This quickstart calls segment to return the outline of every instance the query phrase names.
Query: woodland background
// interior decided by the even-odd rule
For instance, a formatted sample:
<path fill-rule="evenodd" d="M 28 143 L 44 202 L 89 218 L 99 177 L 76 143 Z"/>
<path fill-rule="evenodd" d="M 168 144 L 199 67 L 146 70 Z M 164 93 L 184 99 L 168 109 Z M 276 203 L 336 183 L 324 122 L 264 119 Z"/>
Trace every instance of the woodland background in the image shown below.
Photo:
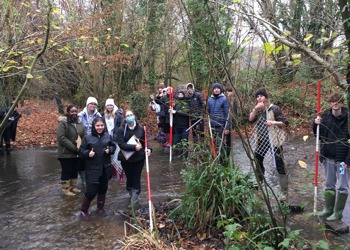
<path fill-rule="evenodd" d="M 69 103 L 75 103 L 82 109 L 88 96 L 96 96 L 101 110 L 107 97 L 113 97 L 120 108 L 131 107 L 142 122 L 154 125 L 154 114 L 147 109 L 150 94 L 155 92 L 159 83 L 178 88 L 189 82 L 194 83 L 197 90 L 210 94 L 212 83 L 219 82 L 225 87 L 232 86 L 239 106 L 237 121 L 242 131 L 249 129 L 247 117 L 255 102 L 254 93 L 258 88 L 265 87 L 274 103 L 280 105 L 288 118 L 292 134 L 307 133 L 311 123 L 316 114 L 317 94 L 317 82 L 322 81 L 321 112 L 327 108 L 327 97 L 334 91 L 342 92 L 349 106 L 350 62 L 349 58 L 350 38 L 350 0 L 214 0 L 0 0 L 0 109 L 12 103 L 18 104 L 22 117 L 19 124 L 17 142 L 18 146 L 54 146 L 56 142 L 55 130 L 59 113 L 64 113 L 64 107 Z M 225 230 L 228 245 L 232 242 L 246 244 L 242 249 L 253 249 L 251 243 L 256 244 L 256 234 L 262 235 L 261 244 L 272 246 L 276 249 L 283 243 L 288 247 L 290 241 L 299 235 L 289 233 L 284 224 L 281 228 L 269 201 L 264 200 L 270 216 L 257 216 L 267 209 L 245 211 L 257 224 L 249 222 L 244 226 L 247 232 L 237 234 L 237 224 L 231 225 L 234 211 L 226 211 L 219 230 Z M 211 197 L 205 200 L 206 204 L 220 196 L 224 199 L 217 204 L 226 204 L 226 197 L 230 197 L 232 204 L 222 208 L 227 209 L 237 206 L 246 207 L 246 198 L 252 194 L 249 182 L 241 199 L 233 199 L 234 187 L 243 187 L 241 173 L 226 171 L 222 180 L 222 172 L 214 175 L 225 190 L 214 190 Z M 221 171 L 208 152 L 204 151 L 197 155 L 206 160 L 197 165 L 199 171 L 188 175 L 203 176 L 203 170 Z M 192 218 L 198 211 L 192 198 L 203 199 L 202 188 L 198 190 L 197 198 L 189 187 L 189 195 L 183 204 L 193 205 L 194 210 L 186 213 Z M 208 179 L 189 178 L 187 186 L 202 181 L 200 187 L 209 187 L 213 180 L 212 175 L 208 175 Z M 197 214 L 199 218 L 223 218 L 221 213 L 208 217 L 205 209 L 203 214 Z M 231 181 L 232 186 L 227 186 L 227 181 L 236 179 L 238 184 Z M 243 234 L 252 241 L 242 241 Z M 0 131 L 5 127 L 4 121 L 0 125 Z M 280 209 L 283 217 L 287 214 Z M 204 226 L 210 225 L 205 221 Z"/>
<path fill-rule="evenodd" d="M 240 107 L 239 112 L 240 120 L 243 124 L 254 102 L 254 93 L 257 88 L 264 87 L 270 92 L 273 102 L 281 105 L 291 120 L 291 130 L 296 131 L 308 124 L 316 111 L 317 80 L 322 80 L 322 93 L 325 97 L 334 90 L 342 91 L 348 97 L 349 71 L 349 1 L 302 0 L 290 1 L 210 1 L 178 0 L 174 1 L 160 0 L 153 1 L 121 0 L 84 0 L 26 1 L 2 0 L 0 18 L 1 31 L 0 39 L 0 108 L 7 106 L 14 100 L 24 105 L 24 100 L 56 101 L 58 111 L 63 114 L 62 103 L 75 103 L 83 109 L 87 96 L 96 96 L 101 110 L 106 99 L 111 96 L 119 106 L 132 106 L 141 121 L 145 118 L 150 93 L 156 91 L 156 86 L 162 82 L 168 87 L 194 82 L 197 90 L 209 93 L 214 82 L 233 87 Z M 326 98 L 322 98 L 322 107 L 326 102 Z"/>

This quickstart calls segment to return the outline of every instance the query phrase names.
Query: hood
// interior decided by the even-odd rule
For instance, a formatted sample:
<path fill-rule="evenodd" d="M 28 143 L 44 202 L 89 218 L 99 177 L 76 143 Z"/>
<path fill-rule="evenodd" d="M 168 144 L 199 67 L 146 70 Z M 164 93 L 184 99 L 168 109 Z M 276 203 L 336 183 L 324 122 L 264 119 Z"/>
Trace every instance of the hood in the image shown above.
<path fill-rule="evenodd" d="M 68 119 L 67 115 L 60 115 L 57 120 L 59 121 L 57 122 L 65 122 L 65 124 L 68 120 Z M 78 116 L 77 119 L 77 123 L 81 123 L 82 122 L 81 117 Z"/>
<path fill-rule="evenodd" d="M 95 128 L 95 123 L 96 125 L 97 120 L 99 120 L 102 118 L 100 117 L 97 118 L 101 118 L 99 119 L 97 119 L 95 118 L 92 123 L 91 134 L 95 136 L 98 136 L 98 134 Z M 107 127 L 104 119 L 102 119 L 102 120 L 104 124 L 104 128 L 105 126 L 104 132 L 102 134 L 106 133 L 107 131 Z"/>

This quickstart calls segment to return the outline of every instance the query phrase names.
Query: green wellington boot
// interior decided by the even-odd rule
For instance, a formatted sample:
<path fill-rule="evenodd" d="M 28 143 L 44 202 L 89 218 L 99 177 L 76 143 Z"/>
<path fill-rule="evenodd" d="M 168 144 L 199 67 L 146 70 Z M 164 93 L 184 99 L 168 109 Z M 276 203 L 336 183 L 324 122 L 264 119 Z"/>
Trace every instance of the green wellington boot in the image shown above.
<path fill-rule="evenodd" d="M 336 202 L 334 208 L 333 214 L 326 219 L 328 221 L 341 220 L 343 216 L 343 211 L 345 207 L 348 195 L 348 194 L 341 193 L 337 193 Z"/>
<path fill-rule="evenodd" d="M 316 215 L 320 216 L 321 217 L 327 217 L 331 215 L 332 215 L 335 202 L 335 191 L 331 190 L 325 190 L 324 195 L 325 199 L 324 208 L 322 211 L 316 213 Z"/>

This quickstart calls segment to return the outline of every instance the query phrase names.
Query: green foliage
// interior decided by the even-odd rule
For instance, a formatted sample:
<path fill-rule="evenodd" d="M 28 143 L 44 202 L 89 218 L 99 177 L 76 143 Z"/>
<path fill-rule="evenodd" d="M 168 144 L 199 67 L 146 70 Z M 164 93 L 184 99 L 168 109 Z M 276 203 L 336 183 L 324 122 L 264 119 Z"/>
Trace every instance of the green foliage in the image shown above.
<path fill-rule="evenodd" d="M 149 102 L 149 98 L 148 93 L 147 93 L 144 91 L 135 91 L 129 95 L 130 108 L 132 109 L 138 120 L 138 121 L 142 121 L 147 115 L 147 112 L 144 111 L 148 109 L 147 108 Z"/>
<path fill-rule="evenodd" d="M 202 152 L 198 152 L 194 155 L 200 155 L 203 161 L 198 165 L 193 166 L 190 162 L 186 169 L 181 172 L 186 185 L 186 190 L 182 199 L 182 203 L 179 208 L 181 216 L 186 222 L 186 226 L 196 230 L 204 230 L 208 227 L 215 225 L 224 214 L 225 218 L 242 217 L 248 217 L 250 206 L 249 202 L 252 196 L 250 180 L 252 175 L 245 175 L 236 169 L 232 169 L 217 162 L 211 162 L 210 152 L 202 148 L 197 148 Z"/>

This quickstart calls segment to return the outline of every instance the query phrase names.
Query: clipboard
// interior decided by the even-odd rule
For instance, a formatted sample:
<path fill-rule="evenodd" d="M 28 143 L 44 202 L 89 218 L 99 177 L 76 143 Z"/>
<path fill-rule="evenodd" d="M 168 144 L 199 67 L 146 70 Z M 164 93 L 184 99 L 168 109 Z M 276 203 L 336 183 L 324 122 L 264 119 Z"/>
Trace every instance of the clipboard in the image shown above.
<path fill-rule="evenodd" d="M 141 143 L 140 143 L 138 138 L 135 136 L 137 135 L 133 135 L 127 142 L 128 145 L 141 145 Z M 120 149 L 120 150 L 127 161 L 135 152 L 136 151 L 127 151 Z"/>

